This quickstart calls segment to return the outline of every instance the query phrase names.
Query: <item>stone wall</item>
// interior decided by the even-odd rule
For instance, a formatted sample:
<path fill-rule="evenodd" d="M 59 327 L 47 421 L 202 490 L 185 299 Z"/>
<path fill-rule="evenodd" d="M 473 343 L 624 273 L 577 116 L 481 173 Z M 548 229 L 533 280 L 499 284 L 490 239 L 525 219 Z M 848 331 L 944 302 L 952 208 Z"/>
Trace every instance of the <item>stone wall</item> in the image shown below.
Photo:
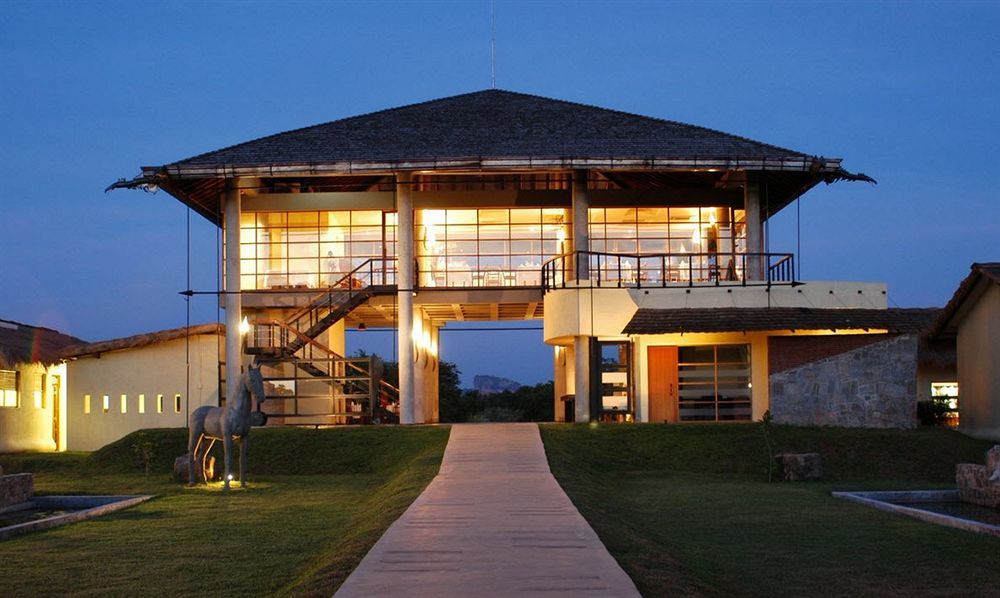
<path fill-rule="evenodd" d="M 784 424 L 887 428 L 911 428 L 916 426 L 917 336 L 911 334 L 894 337 L 833 356 L 792 368 L 769 377 L 770 409 L 775 422 Z"/>
<path fill-rule="evenodd" d="M 0 510 L 16 504 L 28 501 L 33 497 L 33 475 L 29 473 L 20 473 L 22 474 L 0 475 Z"/>

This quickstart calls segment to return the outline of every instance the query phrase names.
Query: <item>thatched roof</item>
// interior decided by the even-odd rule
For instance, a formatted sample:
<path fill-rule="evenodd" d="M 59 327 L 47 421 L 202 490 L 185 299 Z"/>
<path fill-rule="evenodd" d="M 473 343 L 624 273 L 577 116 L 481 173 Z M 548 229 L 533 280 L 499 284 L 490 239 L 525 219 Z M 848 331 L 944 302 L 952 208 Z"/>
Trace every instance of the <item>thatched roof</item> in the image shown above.
<path fill-rule="evenodd" d="M 65 348 L 61 354 L 62 359 L 67 359 L 147 346 L 172 340 L 182 339 L 188 336 L 208 335 L 209 334 L 224 335 L 225 329 L 223 324 L 210 323 L 186 327 L 176 328 L 115 339 L 73 345 Z"/>
<path fill-rule="evenodd" d="M 61 352 L 68 346 L 85 342 L 78 338 L 70 336 L 48 328 L 32 326 L 12 321 L 0 319 L 0 367 L 11 370 L 19 364 L 30 363 L 41 363 L 47 365 L 51 365 L 60 361 Z"/>

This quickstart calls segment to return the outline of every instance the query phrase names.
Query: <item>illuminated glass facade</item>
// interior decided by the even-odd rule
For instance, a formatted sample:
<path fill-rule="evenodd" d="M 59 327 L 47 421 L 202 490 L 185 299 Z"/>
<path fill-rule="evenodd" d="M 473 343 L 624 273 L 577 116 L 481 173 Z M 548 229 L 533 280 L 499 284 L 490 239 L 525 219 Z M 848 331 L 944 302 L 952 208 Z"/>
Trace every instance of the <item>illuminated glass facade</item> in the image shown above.
<path fill-rule="evenodd" d="M 538 287 L 541 283 L 541 267 L 546 261 L 572 250 L 570 210 L 565 208 L 482 208 L 474 209 L 416 209 L 414 215 L 414 253 L 419 287 Z M 715 207 L 603 207 L 589 209 L 590 260 L 592 276 L 625 283 L 702 281 L 716 279 L 738 280 L 744 267 L 739 255 L 745 251 L 744 210 Z M 241 269 L 243 290 L 313 289 L 342 283 L 347 274 L 369 260 L 377 260 L 376 270 L 387 270 L 386 282 L 394 285 L 397 214 L 380 210 L 343 210 L 339 211 L 294 211 L 248 212 L 241 214 Z"/>

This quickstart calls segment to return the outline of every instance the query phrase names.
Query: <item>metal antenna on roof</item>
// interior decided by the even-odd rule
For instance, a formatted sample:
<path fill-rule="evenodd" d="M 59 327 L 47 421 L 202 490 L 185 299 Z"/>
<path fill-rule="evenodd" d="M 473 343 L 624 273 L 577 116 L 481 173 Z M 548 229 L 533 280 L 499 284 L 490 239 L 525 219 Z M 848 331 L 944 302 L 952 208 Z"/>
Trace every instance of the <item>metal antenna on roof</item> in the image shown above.
<path fill-rule="evenodd" d="M 496 89 L 495 63 L 496 53 L 495 47 L 496 33 L 495 4 L 495 0 L 491 0 L 491 89 Z"/>

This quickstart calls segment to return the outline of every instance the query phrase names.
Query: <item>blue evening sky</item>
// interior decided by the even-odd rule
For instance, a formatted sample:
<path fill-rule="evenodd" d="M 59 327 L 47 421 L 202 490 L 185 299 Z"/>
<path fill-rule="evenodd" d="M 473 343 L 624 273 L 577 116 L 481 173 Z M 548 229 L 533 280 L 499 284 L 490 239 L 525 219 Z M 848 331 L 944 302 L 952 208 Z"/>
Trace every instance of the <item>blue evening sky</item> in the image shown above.
<path fill-rule="evenodd" d="M 6 2 L 0 11 L 0 318 L 53 327 L 91 341 L 184 325 L 186 276 L 186 208 L 166 193 L 102 192 L 115 178 L 135 176 L 140 165 L 156 165 L 276 132 L 404 104 L 487 88 L 490 84 L 490 2 Z M 801 200 L 801 269 L 804 280 L 886 281 L 892 306 L 943 306 L 974 261 L 999 261 L 1000 211 L 993 174 L 1000 171 L 1000 69 L 997 56 L 1000 4 L 993 2 L 740 2 L 517 2 L 497 1 L 497 87 L 707 126 L 809 153 L 845 159 L 845 167 L 876 177 L 880 184 L 844 183 L 814 189 Z M 498 374 L 531 383 L 551 378 L 551 349 L 542 344 L 540 332 L 443 333 L 442 357 L 458 363 L 468 384 L 476 373 Z M 216 229 L 192 214 L 192 287 L 215 290 Z M 771 250 L 795 251 L 795 206 L 773 219 Z M 391 354 L 391 333 L 350 333 L 349 346 Z M 192 302 L 192 322 L 215 321 L 217 309 L 209 298 Z"/>

